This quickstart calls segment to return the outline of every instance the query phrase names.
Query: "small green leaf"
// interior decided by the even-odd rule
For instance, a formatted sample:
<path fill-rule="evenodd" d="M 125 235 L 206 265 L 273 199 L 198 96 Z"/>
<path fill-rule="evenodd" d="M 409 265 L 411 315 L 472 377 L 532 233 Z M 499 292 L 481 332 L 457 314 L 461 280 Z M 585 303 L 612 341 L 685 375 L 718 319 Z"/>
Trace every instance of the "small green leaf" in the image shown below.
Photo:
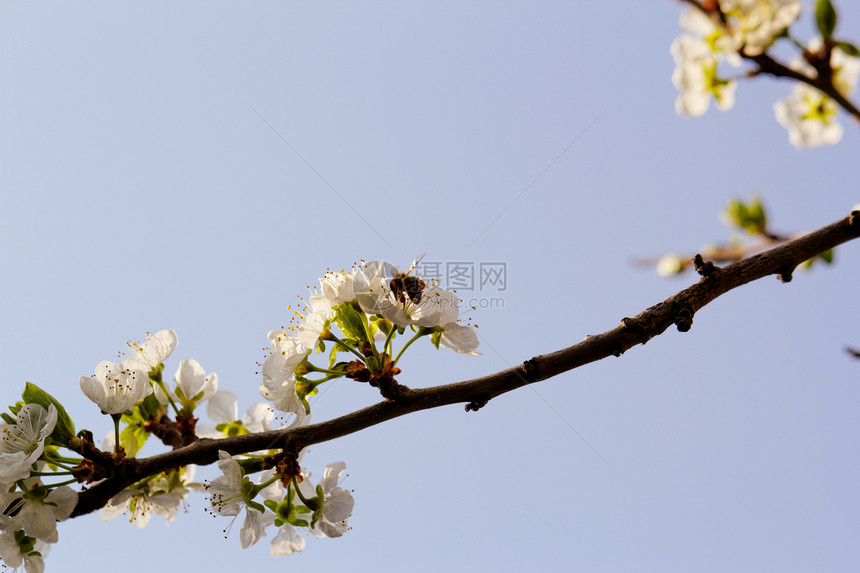
<path fill-rule="evenodd" d="M 120 441 L 127 457 L 135 457 L 143 446 L 150 434 L 143 429 L 140 425 L 134 424 L 128 426 L 121 431 L 120 436 Z"/>
<path fill-rule="evenodd" d="M 756 233 L 764 232 L 767 226 L 767 218 L 760 196 L 756 195 L 753 200 L 748 209 L 748 219 L 745 227 L 749 232 Z"/>
<path fill-rule="evenodd" d="M 368 324 L 367 320 L 367 316 L 357 305 L 350 302 L 346 302 L 334 307 L 332 320 L 340 329 L 347 338 L 356 341 L 362 341 L 367 339 Z"/>
<path fill-rule="evenodd" d="M 830 0 L 817 0 L 815 6 L 816 25 L 820 33 L 824 39 L 828 39 L 832 38 L 834 32 L 837 24 L 837 14 L 835 9 Z"/>
<path fill-rule="evenodd" d="M 854 57 L 860 57 L 860 49 L 852 43 L 844 41 L 840 41 L 835 44 L 839 49 L 847 55 Z"/>
<path fill-rule="evenodd" d="M 732 199 L 727 205 L 723 213 L 723 217 L 724 221 L 731 225 L 738 227 L 742 227 L 747 212 L 745 204 L 736 199 Z"/>
<path fill-rule="evenodd" d="M 49 404 L 53 404 L 56 408 L 58 416 L 56 425 L 51 435 L 52 440 L 57 444 L 65 446 L 75 434 L 74 424 L 64 408 L 55 398 L 34 384 L 27 382 L 23 391 L 22 396 L 25 403 L 33 403 L 38 404 L 47 409 Z"/>
<path fill-rule="evenodd" d="M 148 395 L 136 408 L 136 411 L 142 420 L 146 421 L 153 417 L 160 417 L 162 408 L 161 404 L 153 393 Z"/>
<path fill-rule="evenodd" d="M 735 199 L 731 200 L 727 205 L 722 215 L 723 221 L 728 224 L 739 228 L 752 235 L 758 235 L 766 232 L 767 224 L 767 216 L 760 197 L 756 195 L 748 205 L 739 200 Z"/>
<path fill-rule="evenodd" d="M 808 270 L 819 260 L 828 265 L 832 264 L 834 259 L 834 249 L 830 249 L 803 262 L 800 266 L 803 270 Z"/>
<path fill-rule="evenodd" d="M 440 329 L 436 329 L 438 330 L 434 330 L 430 336 L 431 343 L 434 345 L 437 350 L 439 349 L 443 331 Z"/>

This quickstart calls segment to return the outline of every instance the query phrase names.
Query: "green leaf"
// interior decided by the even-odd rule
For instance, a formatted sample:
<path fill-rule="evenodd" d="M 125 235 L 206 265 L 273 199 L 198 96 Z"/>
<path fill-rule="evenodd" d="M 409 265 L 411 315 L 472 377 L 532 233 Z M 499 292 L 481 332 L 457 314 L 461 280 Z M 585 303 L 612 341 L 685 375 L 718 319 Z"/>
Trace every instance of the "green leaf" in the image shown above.
<path fill-rule="evenodd" d="M 847 55 L 854 57 L 860 57 L 860 49 L 852 43 L 844 41 L 840 41 L 835 44 L 839 49 Z"/>
<path fill-rule="evenodd" d="M 756 233 L 764 232 L 767 226 L 767 217 L 762 204 L 760 196 L 754 196 L 753 201 L 748 208 L 748 217 L 747 224 L 745 227 L 749 232 Z"/>
<path fill-rule="evenodd" d="M 800 266 L 803 270 L 807 270 L 811 268 L 816 262 L 820 260 L 825 264 L 832 264 L 834 257 L 834 252 L 833 248 L 823 252 L 803 262 Z"/>
<path fill-rule="evenodd" d="M 738 227 L 742 227 L 747 213 L 746 205 L 737 199 L 732 199 L 727 205 L 723 213 L 723 219 L 731 225 Z"/>
<path fill-rule="evenodd" d="M 367 315 L 362 311 L 358 305 L 351 302 L 347 302 L 336 306 L 333 310 L 333 315 L 332 320 L 340 329 L 343 334 L 349 339 L 357 341 L 362 341 L 367 339 L 368 326 Z"/>
<path fill-rule="evenodd" d="M 837 24 L 837 14 L 835 9 L 830 0 L 817 0 L 815 6 L 816 25 L 820 33 L 824 39 L 828 39 L 832 38 L 834 32 Z"/>
<path fill-rule="evenodd" d="M 147 396 L 136 408 L 136 412 L 140 417 L 141 420 L 146 421 L 153 417 L 160 418 L 161 415 L 162 405 L 153 393 Z"/>
<path fill-rule="evenodd" d="M 734 199 L 729 202 L 724 211 L 722 217 L 725 222 L 731 225 L 739 228 L 752 235 L 758 235 L 764 233 L 767 227 L 767 216 L 760 197 L 756 195 L 748 205 L 739 200 Z"/>
<path fill-rule="evenodd" d="M 57 411 L 57 423 L 51 435 L 52 440 L 56 443 L 65 446 L 75 434 L 74 424 L 64 408 L 55 398 L 34 384 L 27 382 L 23 391 L 22 396 L 25 403 L 33 403 L 38 404 L 47 409 L 50 404 L 54 405 Z"/>
<path fill-rule="evenodd" d="M 125 450 L 127 457 L 135 457 L 151 434 L 143 428 L 142 424 L 153 418 L 160 418 L 162 405 L 158 401 L 152 393 L 141 402 L 134 407 L 131 414 L 123 414 L 120 420 L 128 426 L 120 432 L 120 444 Z"/>
<path fill-rule="evenodd" d="M 135 457 L 143 446 L 150 434 L 143 429 L 139 424 L 130 424 L 120 432 L 120 441 L 127 457 Z"/>
<path fill-rule="evenodd" d="M 430 336 L 431 343 L 435 346 L 437 350 L 439 349 L 442 336 L 443 332 L 441 329 L 436 329 Z"/>

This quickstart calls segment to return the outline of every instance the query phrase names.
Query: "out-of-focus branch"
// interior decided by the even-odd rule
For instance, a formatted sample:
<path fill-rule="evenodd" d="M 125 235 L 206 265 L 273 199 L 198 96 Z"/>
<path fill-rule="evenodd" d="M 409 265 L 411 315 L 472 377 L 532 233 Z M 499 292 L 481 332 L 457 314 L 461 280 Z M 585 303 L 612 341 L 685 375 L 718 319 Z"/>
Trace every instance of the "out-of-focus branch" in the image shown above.
<path fill-rule="evenodd" d="M 751 56 L 741 53 L 742 57 L 757 64 L 758 68 L 756 73 L 769 75 L 780 78 L 789 78 L 810 85 L 828 96 L 835 101 L 858 122 L 860 122 L 860 109 L 838 91 L 834 85 L 831 77 L 809 77 L 778 62 L 766 53 L 755 56 Z"/>
<path fill-rule="evenodd" d="M 478 410 L 493 398 L 526 385 L 541 381 L 610 356 L 621 356 L 625 351 L 658 335 L 674 324 L 680 332 L 689 330 L 696 312 L 716 298 L 743 284 L 774 274 L 784 281 L 790 280 L 792 271 L 803 262 L 840 244 L 860 237 L 860 211 L 854 211 L 851 215 L 823 228 L 769 250 L 721 268 L 697 258 L 697 270 L 703 275 L 700 281 L 632 318 L 624 318 L 621 325 L 601 334 L 588 336 L 578 344 L 526 360 L 522 365 L 468 381 L 420 389 L 402 388 L 396 399 L 380 403 L 326 422 L 287 430 L 271 431 L 216 440 L 204 439 L 170 452 L 142 459 L 131 459 L 113 476 L 80 493 L 73 517 L 89 513 L 105 505 L 109 499 L 130 485 L 150 475 L 189 464 L 207 465 L 217 461 L 219 449 L 234 455 L 262 450 L 288 447 L 296 449 L 345 436 L 388 420 L 414 412 L 459 403 L 466 403 L 466 410 Z"/>

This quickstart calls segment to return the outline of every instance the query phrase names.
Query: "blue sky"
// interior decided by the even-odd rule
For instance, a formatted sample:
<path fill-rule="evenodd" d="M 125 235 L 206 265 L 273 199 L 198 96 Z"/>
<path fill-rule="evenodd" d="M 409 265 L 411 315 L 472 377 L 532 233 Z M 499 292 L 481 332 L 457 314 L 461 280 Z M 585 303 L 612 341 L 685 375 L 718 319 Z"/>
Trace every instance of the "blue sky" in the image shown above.
<path fill-rule="evenodd" d="M 2 236 L 0 292 L 1 403 L 14 403 L 27 380 L 42 386 L 63 402 L 78 426 L 103 436 L 111 425 L 80 392 L 77 379 L 149 331 L 174 328 L 180 345 L 166 365 L 171 374 L 182 358 L 195 358 L 240 398 L 240 408 L 257 401 L 266 332 L 288 322 L 290 305 L 329 268 L 347 268 L 359 259 L 384 259 L 403 266 L 425 250 L 428 262 L 505 263 L 507 287 L 469 293 L 492 307 L 475 311 L 483 356 L 476 358 L 421 346 L 405 356 L 399 381 L 414 388 L 452 382 L 500 370 L 610 328 L 695 281 L 690 275 L 668 280 L 630 264 L 637 257 L 687 250 L 728 237 L 717 215 L 728 199 L 762 193 L 777 231 L 809 231 L 844 217 L 859 199 L 852 175 L 860 144 L 860 131 L 843 116 L 846 134 L 839 146 L 798 152 L 773 118 L 772 103 L 790 94 L 790 84 L 766 79 L 741 84 L 734 109 L 690 120 L 675 115 L 670 44 L 679 31 L 677 2 L 580 2 L 273 3 L 3 3 L 0 21 Z M 670 332 L 627 353 L 498 398 L 476 414 L 455 406 L 401 418 L 338 441 L 314 446 L 304 461 L 317 478 L 327 463 L 345 460 L 356 502 L 351 531 L 340 540 L 310 540 L 303 553 L 274 561 L 264 540 L 248 551 L 239 549 L 237 524 L 224 540 L 228 520 L 209 518 L 201 495 L 167 528 L 156 517 L 145 530 L 91 516 L 62 524 L 47 570 L 73 570 L 116 560 L 127 573 L 194 566 L 207 571 L 260 568 L 449 571 L 485 570 L 666 571 L 849 571 L 858 563 L 857 451 L 860 368 L 842 349 L 860 343 L 857 321 L 858 247 L 841 246 L 835 266 L 797 275 L 788 286 L 769 278 L 727 294 L 698 313 L 690 333 Z M 313 405 L 315 422 L 341 415 L 379 400 L 369 387 L 338 381 Z M 840 2 L 841 31 L 860 41 L 860 5 Z M 805 13 L 796 34 L 809 39 L 813 27 Z"/>

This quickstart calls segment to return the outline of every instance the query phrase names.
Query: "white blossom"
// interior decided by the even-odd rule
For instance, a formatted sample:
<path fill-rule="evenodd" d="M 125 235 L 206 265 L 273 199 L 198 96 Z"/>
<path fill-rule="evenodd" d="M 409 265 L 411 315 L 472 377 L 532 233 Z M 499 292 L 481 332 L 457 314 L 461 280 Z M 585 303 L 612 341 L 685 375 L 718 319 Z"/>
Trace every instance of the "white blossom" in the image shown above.
<path fill-rule="evenodd" d="M 732 36 L 738 48 L 742 47 L 745 54 L 753 56 L 763 53 L 773 42 L 778 35 L 798 18 L 802 10 L 802 3 L 798 0 L 721 0 L 720 6 L 728 21 L 732 32 Z"/>
<path fill-rule="evenodd" d="M 322 505 L 317 514 L 317 520 L 310 532 L 317 537 L 339 537 L 349 529 L 348 520 L 352 513 L 354 506 L 354 499 L 349 491 L 338 486 L 341 477 L 345 471 L 347 465 L 343 462 L 336 462 L 326 466 L 323 477 L 318 487 L 323 493 Z"/>
<path fill-rule="evenodd" d="M 183 406 L 200 403 L 209 399 L 218 389 L 218 376 L 215 372 L 207 374 L 200 364 L 195 359 L 182 360 L 174 376 L 175 390 L 170 391 L 171 398 L 181 402 Z M 167 404 L 168 400 L 161 388 L 156 385 L 153 392 L 161 404 Z M 200 395 L 196 400 L 193 398 Z"/>
<path fill-rule="evenodd" d="M 0 424 L 0 484 L 9 485 L 18 480 L 26 478 L 30 475 L 31 467 L 43 453 L 45 439 L 52 433 L 57 421 L 57 411 L 55 405 L 49 404 L 48 410 L 37 404 L 25 404 L 18 412 L 15 424 Z"/>
<path fill-rule="evenodd" d="M 15 532 L 4 532 L 0 534 L 0 558 L 7 567 L 13 568 L 13 572 L 23 565 L 25 569 L 26 573 L 43 573 L 44 569 L 44 558 L 48 553 L 50 545 L 40 540 L 36 540 L 31 551 L 24 552 L 16 539 Z"/>
<path fill-rule="evenodd" d="M 775 115 L 778 122 L 789 131 L 789 142 L 799 149 L 815 147 L 820 145 L 835 144 L 841 140 L 843 133 L 843 128 L 836 120 L 838 109 L 836 102 L 818 90 L 807 85 L 798 83 L 794 87 L 791 96 L 774 104 Z"/>
<path fill-rule="evenodd" d="M 799 149 L 838 143 L 843 136 L 843 129 L 837 120 L 839 106 L 832 98 L 807 84 L 797 83 L 793 88 L 791 96 L 774 104 L 774 109 L 777 121 L 789 131 L 789 142 Z M 837 47 L 832 48 L 830 64 L 833 70 L 832 83 L 845 97 L 854 93 L 860 74 L 860 58 L 850 56 Z M 792 68 L 814 77 L 817 72 L 804 58 L 800 57 L 791 62 Z M 806 50 L 814 55 L 821 52 L 823 40 L 819 37 L 811 40 Z"/>
<path fill-rule="evenodd" d="M 459 324 L 455 322 L 451 322 L 441 326 L 442 330 L 441 345 L 457 352 L 474 356 L 482 356 L 476 350 L 479 345 L 477 334 L 474 328 L 469 326 Z"/>
<path fill-rule="evenodd" d="M 127 360 L 117 364 L 107 361 L 100 362 L 96 367 L 93 376 L 80 376 L 80 386 L 85 395 L 99 406 L 102 411 L 109 414 L 119 414 L 132 409 L 137 402 L 150 394 L 152 389 L 147 372 L 141 369 L 138 361 Z"/>
<path fill-rule="evenodd" d="M 128 346 L 131 352 L 129 359 L 139 363 L 136 367 L 144 370 L 148 372 L 156 367 L 167 359 L 178 344 L 178 337 L 175 331 L 171 329 L 166 329 L 158 332 L 151 337 L 147 332 L 147 340 L 142 344 L 135 342 L 129 342 Z"/>
<path fill-rule="evenodd" d="M 266 388 L 275 389 L 281 386 L 293 376 L 296 366 L 306 358 L 310 350 L 301 343 L 297 337 L 290 334 L 282 329 L 270 331 L 267 335 L 272 346 L 272 352 L 264 362 L 262 368 L 263 384 Z"/>
<path fill-rule="evenodd" d="M 153 514 L 165 516 L 165 522 L 168 526 L 175 518 L 180 504 L 191 491 L 200 489 L 200 484 L 193 482 L 196 467 L 191 465 L 179 470 L 178 475 L 175 471 L 168 475 L 162 474 L 154 479 L 142 482 L 124 490 L 110 499 L 108 503 L 100 510 L 100 520 L 109 522 L 127 511 L 130 515 L 129 521 L 136 527 L 143 528 L 148 524 Z"/>
<path fill-rule="evenodd" d="M 725 111 L 734 105 L 734 96 L 737 85 L 736 81 L 722 79 L 718 74 L 718 67 L 725 54 L 720 50 L 715 48 L 715 44 L 697 35 L 683 34 L 673 42 L 670 49 L 676 64 L 672 79 L 674 85 L 680 92 L 675 104 L 676 112 L 680 115 L 688 117 L 696 117 L 705 113 L 711 100 L 714 99 L 718 108 Z M 712 33 L 716 33 L 712 23 Z"/>
<path fill-rule="evenodd" d="M 342 271 L 336 272 L 329 272 L 319 279 L 320 285 L 320 293 L 332 307 L 342 303 L 353 300 L 355 296 L 353 288 L 353 284 L 355 273 L 354 271 L 347 272 Z"/>
<path fill-rule="evenodd" d="M 656 270 L 659 275 L 665 277 L 680 274 L 685 268 L 685 262 L 677 253 L 669 253 L 660 258 L 656 266 Z"/>
<path fill-rule="evenodd" d="M 239 419 L 238 408 L 238 401 L 236 395 L 226 390 L 218 390 L 207 403 L 207 416 L 219 425 L 224 427 L 223 431 L 219 431 L 214 427 L 204 424 L 197 424 L 196 431 L 198 437 L 221 438 L 253 432 L 267 431 L 271 429 L 270 424 L 274 418 L 274 411 L 270 405 L 261 402 L 250 405 L 243 416 Z"/>
<path fill-rule="evenodd" d="M 263 512 L 247 505 L 250 500 L 247 496 L 246 490 L 243 486 L 244 474 L 238 463 L 227 452 L 219 451 L 219 460 L 218 465 L 223 474 L 211 482 L 208 487 L 212 511 L 220 515 L 237 516 L 244 507 L 246 511 L 246 516 L 240 531 L 240 544 L 243 549 L 255 544 L 265 533 L 265 528 L 274 522 L 274 515 L 267 511 Z"/>
<path fill-rule="evenodd" d="M 3 494 L 0 498 L 0 502 L 6 513 L 12 516 L 1 528 L 8 531 L 23 530 L 27 535 L 48 543 L 56 543 L 58 539 L 56 522 L 67 520 L 77 503 L 77 492 L 67 486 L 61 486 L 49 491 L 43 485 L 37 477 L 25 480 L 24 484 L 27 494 L 23 491 L 17 491 Z"/>
<path fill-rule="evenodd" d="M 287 556 L 303 550 L 306 543 L 304 538 L 298 534 L 293 526 L 288 523 L 284 523 L 279 529 L 278 533 L 273 539 L 270 546 L 270 552 L 273 557 Z"/>

